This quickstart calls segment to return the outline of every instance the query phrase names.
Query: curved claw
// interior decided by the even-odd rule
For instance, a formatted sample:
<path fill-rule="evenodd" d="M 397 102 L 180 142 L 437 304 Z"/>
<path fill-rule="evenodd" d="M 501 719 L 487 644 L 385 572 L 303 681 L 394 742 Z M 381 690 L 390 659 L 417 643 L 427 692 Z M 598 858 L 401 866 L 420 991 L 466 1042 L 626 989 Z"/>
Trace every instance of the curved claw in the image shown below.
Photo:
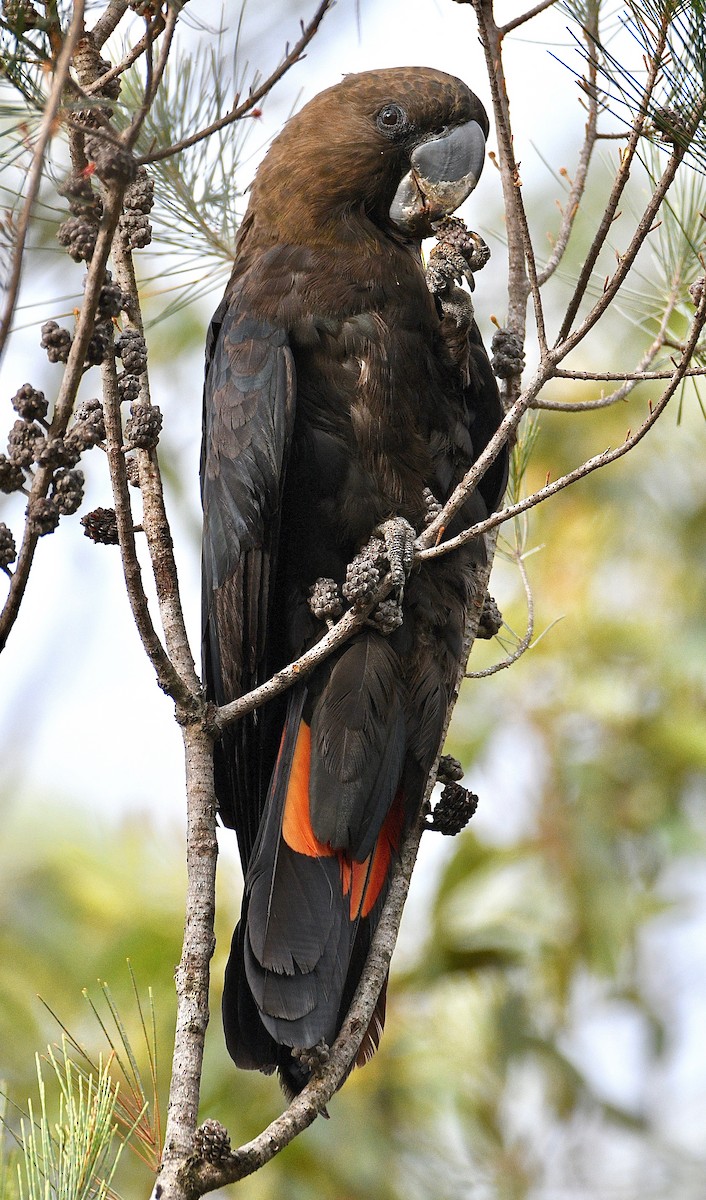
<path fill-rule="evenodd" d="M 477 232 L 468 230 L 459 218 L 447 217 L 433 226 L 438 240 L 430 254 L 426 275 L 430 292 L 441 297 L 456 283 L 461 283 L 464 278 L 472 292 L 475 286 L 474 275 L 486 265 L 490 257 L 490 249 Z"/>

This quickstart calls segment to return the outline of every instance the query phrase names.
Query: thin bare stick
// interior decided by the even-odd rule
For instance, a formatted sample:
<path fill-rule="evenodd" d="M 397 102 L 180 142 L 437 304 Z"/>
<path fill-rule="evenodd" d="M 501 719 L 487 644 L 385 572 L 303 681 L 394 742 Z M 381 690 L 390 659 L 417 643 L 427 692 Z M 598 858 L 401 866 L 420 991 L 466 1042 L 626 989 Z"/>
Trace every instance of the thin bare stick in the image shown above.
<path fill-rule="evenodd" d="M 83 372 L 88 344 L 93 331 L 95 314 L 105 273 L 105 267 L 121 209 L 124 186 L 116 184 L 108 190 L 104 198 L 102 218 L 93 255 L 88 269 L 83 300 L 55 405 L 49 436 L 62 437 L 66 430 Z M 0 615 L 0 652 L 4 647 L 10 632 L 16 620 L 27 583 L 38 539 L 31 522 L 27 521 L 19 554 L 4 607 Z M 33 478 L 29 502 L 46 496 L 53 473 L 49 467 L 38 467 Z"/>
<path fill-rule="evenodd" d="M 578 381 L 627 381 L 636 383 L 669 379 L 674 375 L 674 368 L 654 371 L 616 372 L 572 371 L 560 369 L 555 369 L 554 377 Z M 573 405 L 538 400 L 534 403 L 533 408 L 550 408 L 555 410 L 582 411 L 587 408 L 598 407 L 604 407 L 606 403 L 613 403 L 612 397 L 607 397 L 599 401 L 590 401 Z M 684 372 L 684 378 L 706 376 L 706 367 L 690 368 Z M 617 392 L 612 394 L 617 397 Z"/>
<path fill-rule="evenodd" d="M 178 9 L 169 7 L 166 22 L 162 23 L 163 33 L 157 65 L 153 69 L 152 60 L 152 51 L 153 43 L 160 31 L 156 21 L 152 23 L 146 37 L 147 72 L 145 90 L 141 105 L 133 117 L 128 130 L 123 136 L 124 144 L 133 147 L 149 110 L 153 102 L 165 71 L 172 42 L 178 19 Z"/>
<path fill-rule="evenodd" d="M 657 355 L 665 346 L 668 326 L 677 304 L 679 293 L 680 280 L 678 276 L 673 279 L 668 300 L 661 318 L 659 330 L 634 371 L 622 373 L 597 373 L 563 370 L 555 367 L 552 377 L 579 380 L 613 380 L 623 385 L 607 396 L 592 400 L 577 403 L 544 400 L 539 395 L 532 405 L 534 409 L 577 412 L 604 408 L 625 400 L 639 382 L 656 379 L 671 379 L 674 369 L 657 372 L 647 370 Z M 706 368 L 688 368 L 683 376 L 706 374 Z"/>
<path fill-rule="evenodd" d="M 510 557 L 517 565 L 524 589 L 527 609 L 527 617 L 525 633 L 515 646 L 514 650 L 500 661 L 487 668 L 477 671 L 466 671 L 463 678 L 470 679 L 487 678 L 508 668 L 521 658 L 530 647 L 534 636 L 534 600 L 523 555 L 517 549 Z"/>
<path fill-rule="evenodd" d="M 95 82 L 85 89 L 88 95 L 98 92 L 108 83 L 122 74 L 144 53 L 146 48 L 164 28 L 164 17 L 159 11 L 148 26 L 146 31 L 120 62 L 98 77 Z"/>
<path fill-rule="evenodd" d="M 160 688 L 177 699 L 185 699 L 185 688 L 155 631 L 142 581 L 141 569 L 136 551 L 134 528 L 122 442 L 123 436 L 115 358 L 111 352 L 102 365 L 103 405 L 106 431 L 107 453 L 126 589 L 136 627 L 146 653 L 155 670 Z"/>
<path fill-rule="evenodd" d="M 33 152 L 32 164 L 28 173 L 25 200 L 16 228 L 16 238 L 10 274 L 6 289 L 6 299 L 0 322 L 0 359 L 4 352 L 9 334 L 19 291 L 22 273 L 26 241 L 33 208 L 39 189 L 43 172 L 46 148 L 54 130 L 55 120 L 61 104 L 64 86 L 68 75 L 74 48 L 83 31 L 84 0 L 76 0 L 73 10 L 72 19 L 55 66 L 51 90 L 45 106 Z"/>
<path fill-rule="evenodd" d="M 528 510 L 593 472 L 604 467 L 622 457 L 638 444 L 655 423 L 676 391 L 686 374 L 687 367 L 701 332 L 706 324 L 706 294 L 699 305 L 680 362 L 676 364 L 671 380 L 657 404 L 651 407 L 649 415 L 634 433 L 630 433 L 618 447 L 610 448 L 586 461 L 578 467 L 524 499 L 490 516 L 483 521 L 455 536 L 437 545 L 419 550 L 416 558 L 422 560 L 438 557 L 455 549 L 483 533 Z M 416 541 L 418 547 L 422 541 L 423 535 Z M 465 486 L 465 479 L 460 488 Z"/>
<path fill-rule="evenodd" d="M 504 37 L 519 27 L 542 13 L 555 4 L 558 0 L 543 0 L 530 10 L 508 22 L 499 28 L 500 37 Z"/>
<path fill-rule="evenodd" d="M 500 33 L 494 23 L 492 5 L 486 0 L 471 0 L 481 33 L 491 91 L 500 155 L 500 170 L 507 221 L 508 251 L 508 328 L 523 338 L 526 324 L 526 308 L 529 286 L 526 270 L 524 252 L 517 214 L 519 203 L 519 173 L 515 159 L 510 129 L 509 102 L 501 61 L 498 57 L 500 50 Z M 495 31 L 490 43 L 488 29 Z"/>
<path fill-rule="evenodd" d="M 678 168 L 682 161 L 685 151 L 683 147 L 675 145 L 662 175 L 653 191 L 628 247 L 624 253 L 620 255 L 617 268 L 604 287 L 602 294 L 590 310 L 580 325 L 571 333 L 567 331 L 562 341 L 558 340 L 554 348 L 554 364 L 560 362 L 586 335 L 606 311 L 622 286 L 642 246 L 653 227 L 655 218 L 668 191 L 674 181 Z"/>
<path fill-rule="evenodd" d="M 583 143 L 579 155 L 576 170 L 564 208 L 559 230 L 549 259 L 538 277 L 539 287 L 543 286 L 556 270 L 563 258 L 585 190 L 592 153 L 596 142 L 598 110 L 597 63 L 595 55 L 588 55 L 588 78 L 584 80 L 584 90 L 588 98 L 588 112 Z M 595 45 L 598 38 L 599 5 L 590 10 L 591 27 L 584 30 L 584 37 L 592 39 Z"/>
<path fill-rule="evenodd" d="M 542 302 L 538 284 L 534 251 L 521 194 L 521 181 L 515 156 L 511 128 L 509 100 L 502 58 L 502 32 L 495 22 L 492 0 L 472 0 L 481 35 L 491 92 L 500 157 L 501 177 L 505 204 L 509 268 L 508 273 L 508 310 L 507 327 L 523 341 L 525 336 L 528 295 L 532 294 L 540 353 L 544 356 L 547 346 Z M 511 378 L 507 384 L 507 397 L 510 402 L 519 393 L 519 378 Z"/>
<path fill-rule="evenodd" d="M 605 242 L 616 214 L 618 204 L 629 177 L 632 164 L 645 123 L 649 102 L 659 75 L 662 54 L 665 48 L 669 17 L 665 15 L 662 22 L 657 49 L 649 64 L 648 75 L 639 103 L 637 117 L 631 130 L 625 150 L 621 152 L 620 163 L 608 201 L 592 243 L 589 249 L 561 327 L 556 344 L 561 344 L 566 340 L 587 288 L 596 262 Z"/>
<path fill-rule="evenodd" d="M 189 643 L 181 600 L 171 532 L 166 509 L 156 450 L 140 450 L 137 454 L 145 531 L 156 585 L 158 605 L 169 658 L 180 680 L 178 692 L 169 691 L 181 704 L 192 705 L 194 696 L 200 694 L 200 685 Z M 116 279 L 122 291 L 131 297 L 130 314 L 131 324 L 143 336 L 144 330 L 132 255 L 122 236 L 118 234 L 113 243 L 113 263 Z M 150 404 L 149 377 L 146 370 L 141 377 L 140 398 L 143 403 Z"/>
<path fill-rule="evenodd" d="M 152 152 L 137 160 L 141 165 L 159 161 L 171 156 L 197 143 L 245 116 L 263 99 L 288 70 L 300 60 L 304 50 L 315 35 L 325 14 L 334 4 L 336 0 L 322 0 L 310 23 L 306 27 L 302 26 L 302 34 L 291 50 L 287 52 L 281 63 L 261 85 L 250 92 L 246 100 L 240 104 L 236 103 L 230 112 L 203 129 L 167 147 Z"/>
<path fill-rule="evenodd" d="M 128 0 L 111 0 L 91 32 L 96 46 L 99 50 L 117 27 L 128 8 Z"/>

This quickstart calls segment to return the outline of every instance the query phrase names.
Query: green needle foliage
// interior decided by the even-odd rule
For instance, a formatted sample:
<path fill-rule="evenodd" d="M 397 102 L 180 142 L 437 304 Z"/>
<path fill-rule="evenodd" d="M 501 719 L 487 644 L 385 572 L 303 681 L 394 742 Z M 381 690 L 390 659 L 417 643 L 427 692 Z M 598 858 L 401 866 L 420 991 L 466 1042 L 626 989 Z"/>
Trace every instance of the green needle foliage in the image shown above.
<path fill-rule="evenodd" d="M 575 40 L 580 53 L 595 64 L 604 107 L 631 126 L 639 116 L 648 116 L 651 123 L 650 133 L 656 144 L 683 143 L 686 161 L 699 170 L 706 171 L 706 130 L 702 122 L 706 109 L 706 7 L 703 0 L 635 0 L 619 6 L 588 0 L 572 0 L 561 7 L 582 32 Z M 656 87 L 646 104 L 643 93 L 646 73 L 645 61 L 659 57 L 660 71 Z M 589 33 L 596 15 L 600 21 L 601 34 Z M 615 45 L 615 37 L 620 36 L 620 50 Z"/>
<path fill-rule="evenodd" d="M 122 1085 L 119 1095 L 116 1084 L 115 1119 L 121 1135 L 151 1170 L 156 1171 L 161 1147 L 161 1120 L 157 1076 L 157 1025 L 152 988 L 148 989 L 146 1012 L 140 996 L 132 965 L 128 962 L 133 1002 L 137 1017 L 139 1046 L 134 1045 L 126 1022 L 106 982 L 100 985 L 103 1003 L 100 1007 L 84 988 L 83 993 L 109 1052 L 112 1076 L 118 1075 Z M 100 1062 L 63 1024 L 47 1004 L 47 1009 L 61 1027 L 64 1035 L 63 1048 L 67 1042 L 78 1058 L 70 1064 L 88 1087 L 94 1078 L 100 1078 Z"/>
<path fill-rule="evenodd" d="M 36 1057 L 39 1110 L 29 1100 L 27 1115 L 20 1120 L 19 1144 L 18 1187 L 19 1200 L 107 1200 L 124 1143 L 119 1135 L 116 1116 L 119 1088 L 110 1075 L 110 1063 L 99 1062 L 96 1076 L 87 1076 L 76 1068 L 68 1054 L 65 1041 L 59 1056 L 49 1046 L 45 1062 Z M 58 1120 L 53 1116 L 45 1080 L 47 1066 L 59 1085 Z"/>

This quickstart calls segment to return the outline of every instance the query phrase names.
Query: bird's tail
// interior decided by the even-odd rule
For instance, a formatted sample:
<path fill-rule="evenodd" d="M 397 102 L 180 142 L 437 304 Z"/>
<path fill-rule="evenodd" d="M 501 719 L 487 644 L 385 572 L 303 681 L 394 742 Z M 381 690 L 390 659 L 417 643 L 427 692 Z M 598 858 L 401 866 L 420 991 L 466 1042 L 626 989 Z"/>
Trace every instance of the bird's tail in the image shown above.
<path fill-rule="evenodd" d="M 335 1039 L 357 986 L 387 890 L 392 867 L 405 824 L 400 755 L 389 750 L 389 740 L 401 741 L 398 716 L 388 708 L 386 738 L 382 763 L 373 774 L 375 786 L 391 793 L 385 804 L 375 797 L 372 809 L 383 814 L 372 831 L 368 815 L 357 852 L 320 840 L 312 823 L 312 775 L 326 769 L 312 760 L 322 755 L 321 719 L 304 683 L 291 693 L 277 760 L 263 817 L 246 875 L 241 921 L 235 931 L 225 981 L 223 1012 L 228 1051 L 238 1066 L 269 1072 L 278 1068 L 286 1090 L 297 1094 L 310 1076 L 311 1055 L 300 1053 Z M 385 1016 L 384 988 L 357 1057 L 359 1065 L 371 1056 L 379 1043 Z M 335 667 L 327 683 L 329 704 L 335 700 Z"/>

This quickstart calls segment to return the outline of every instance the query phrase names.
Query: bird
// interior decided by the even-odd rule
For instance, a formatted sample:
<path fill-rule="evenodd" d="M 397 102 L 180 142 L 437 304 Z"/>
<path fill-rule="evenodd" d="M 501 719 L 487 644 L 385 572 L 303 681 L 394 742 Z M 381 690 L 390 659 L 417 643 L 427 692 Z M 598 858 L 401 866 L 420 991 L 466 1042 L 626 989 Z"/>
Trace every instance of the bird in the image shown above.
<path fill-rule="evenodd" d="M 226 968 L 222 1008 L 226 1046 L 237 1067 L 277 1073 L 288 1096 L 300 1092 L 340 1029 L 365 963 L 403 837 L 420 811 L 457 677 L 466 619 L 485 552 L 482 537 L 430 562 L 412 564 L 412 543 L 485 447 L 503 418 L 499 394 L 467 293 L 450 282 L 446 295 L 429 287 L 420 245 L 472 192 L 482 171 L 489 123 L 483 104 L 462 80 L 429 67 L 397 67 L 346 75 L 290 118 L 258 167 L 236 240 L 233 272 L 207 338 L 201 476 L 203 515 L 203 666 L 207 696 L 218 705 L 242 696 L 316 644 L 343 603 L 390 569 L 397 591 L 389 621 L 375 615 L 348 641 L 292 688 L 227 728 L 214 748 L 214 778 L 220 821 L 236 831 L 244 876 L 242 908 Z M 449 536 L 492 513 L 502 498 L 508 469 L 502 450 L 444 533 Z M 385 1017 L 384 988 L 356 1061 L 367 1061 L 379 1044 Z M 312 602 L 318 587 L 331 604 Z"/>

